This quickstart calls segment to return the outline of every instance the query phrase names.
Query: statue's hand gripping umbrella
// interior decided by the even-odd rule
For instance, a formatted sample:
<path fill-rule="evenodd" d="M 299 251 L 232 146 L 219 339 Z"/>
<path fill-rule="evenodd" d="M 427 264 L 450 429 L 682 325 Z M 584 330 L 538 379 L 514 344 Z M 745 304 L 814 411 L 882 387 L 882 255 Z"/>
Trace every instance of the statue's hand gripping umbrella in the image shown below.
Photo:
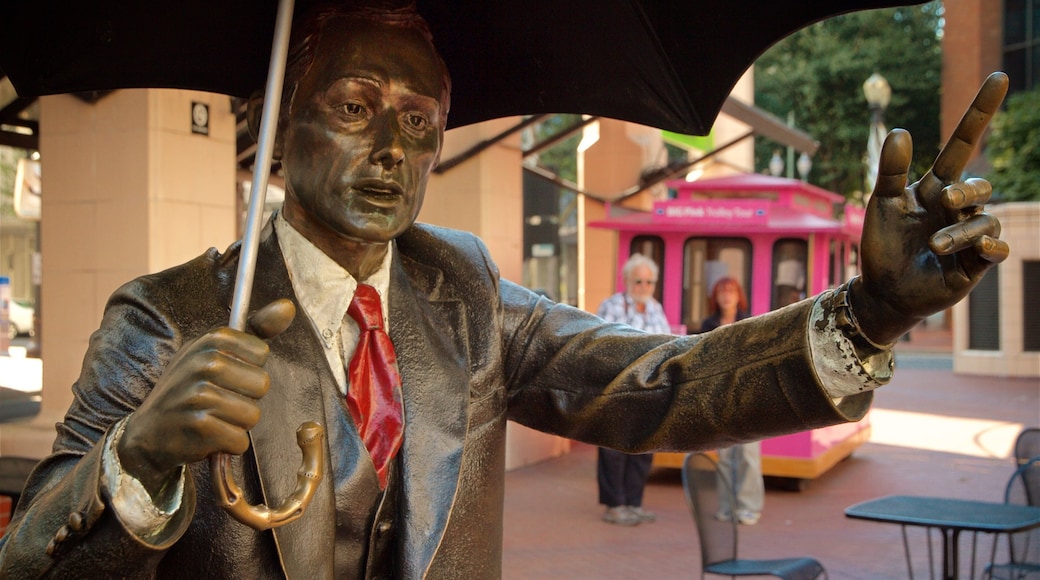
<path fill-rule="evenodd" d="M 508 116 L 544 113 L 582 113 L 619 119 L 687 134 L 707 134 L 732 87 L 757 56 L 781 38 L 813 22 L 849 11 L 914 3 L 906 0 L 850 0 L 822 3 L 762 3 L 752 0 L 670 3 L 628 0 L 576 0 L 572 2 L 490 2 L 483 0 L 417 0 L 418 10 L 428 21 L 435 43 L 452 76 L 452 111 L 447 128 Z M 256 160 L 229 327 L 245 330 L 258 246 L 262 207 L 268 181 L 295 0 L 185 0 L 167 5 L 114 0 L 70 5 L 56 0 L 7 5 L 4 16 L 22 25 L 0 36 L 0 67 L 22 97 L 139 87 L 194 89 L 246 97 L 267 81 Z M 317 423 L 304 423 L 297 435 L 304 456 L 295 491 L 277 508 L 247 505 L 229 472 L 229 455 L 211 456 L 217 498 L 238 521 L 262 530 L 300 518 L 322 477 L 322 431 Z"/>

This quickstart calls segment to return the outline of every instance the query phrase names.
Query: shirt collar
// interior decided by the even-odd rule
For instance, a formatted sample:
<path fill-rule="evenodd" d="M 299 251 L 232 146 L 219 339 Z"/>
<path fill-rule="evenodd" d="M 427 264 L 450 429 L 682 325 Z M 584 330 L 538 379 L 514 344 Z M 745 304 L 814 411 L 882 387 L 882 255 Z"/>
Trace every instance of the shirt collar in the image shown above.
<path fill-rule="evenodd" d="M 357 287 L 357 281 L 341 266 L 291 226 L 279 211 L 274 222 L 280 248 L 284 257 L 293 289 L 300 304 L 328 348 L 334 337 L 338 332 Z M 393 247 L 391 243 L 378 270 L 363 282 L 375 287 L 381 298 L 385 328 L 389 328 L 388 314 L 389 310 L 388 296 Z"/>

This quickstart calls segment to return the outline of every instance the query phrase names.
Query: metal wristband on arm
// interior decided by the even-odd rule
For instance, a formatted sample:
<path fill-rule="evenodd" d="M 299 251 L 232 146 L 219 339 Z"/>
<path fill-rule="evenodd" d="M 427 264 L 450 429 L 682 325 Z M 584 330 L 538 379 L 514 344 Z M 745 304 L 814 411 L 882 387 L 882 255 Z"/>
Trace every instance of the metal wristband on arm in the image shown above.
<path fill-rule="evenodd" d="M 854 314 L 849 297 L 849 289 L 859 276 L 855 276 L 834 290 L 831 304 L 835 317 L 835 324 L 845 337 L 850 340 L 858 353 L 866 355 L 890 350 L 894 347 L 895 342 L 886 345 L 878 344 L 864 334 Z"/>

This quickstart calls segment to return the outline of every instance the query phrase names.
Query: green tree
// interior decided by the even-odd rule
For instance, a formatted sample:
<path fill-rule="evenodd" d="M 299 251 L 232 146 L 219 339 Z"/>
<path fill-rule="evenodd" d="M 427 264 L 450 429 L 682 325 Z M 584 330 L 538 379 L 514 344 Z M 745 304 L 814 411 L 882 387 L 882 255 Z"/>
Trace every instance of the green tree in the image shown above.
<path fill-rule="evenodd" d="M 792 113 L 795 125 L 813 135 L 822 144 L 814 158 L 810 181 L 825 188 L 854 198 L 862 191 L 864 182 L 864 158 L 871 114 L 862 92 L 862 83 L 875 71 L 887 79 L 892 88 L 892 99 L 884 115 L 887 128 L 901 127 L 910 131 L 914 140 L 912 175 L 921 175 L 929 167 L 939 149 L 942 3 L 934 1 L 923 5 L 852 13 L 825 20 L 804 29 L 783 40 L 763 54 L 755 65 L 755 104 L 785 120 Z M 760 137 L 756 144 L 756 169 L 764 172 L 777 145 Z"/>
<path fill-rule="evenodd" d="M 996 115 L 991 124 L 992 130 L 988 141 L 987 154 L 994 168 L 987 177 L 994 187 L 994 198 L 1003 201 L 1040 201 L 1040 88 L 1016 93 L 1007 98 L 1006 109 Z"/>
<path fill-rule="evenodd" d="M 537 154 L 537 165 L 548 170 L 563 179 L 574 183 L 578 182 L 577 167 L 577 148 L 582 136 L 582 131 L 577 131 Z M 549 117 L 534 127 L 534 136 L 536 141 L 553 138 L 582 120 L 582 116 L 575 114 L 556 114 Z M 574 191 L 559 187 L 559 212 L 560 224 L 564 226 L 574 226 L 577 222 L 577 196 Z"/>
<path fill-rule="evenodd" d="M 573 182 L 577 182 L 577 155 L 576 150 L 582 135 L 581 131 L 578 131 L 538 154 L 538 165 L 551 171 L 562 178 Z M 559 114 L 550 116 L 535 126 L 534 133 L 536 141 L 552 138 L 567 128 L 581 121 L 581 115 L 571 114 Z"/>
<path fill-rule="evenodd" d="M 0 146 L 0 215 L 13 218 L 15 215 L 13 198 L 17 169 L 17 160 L 25 156 L 26 152 L 23 150 Z"/>

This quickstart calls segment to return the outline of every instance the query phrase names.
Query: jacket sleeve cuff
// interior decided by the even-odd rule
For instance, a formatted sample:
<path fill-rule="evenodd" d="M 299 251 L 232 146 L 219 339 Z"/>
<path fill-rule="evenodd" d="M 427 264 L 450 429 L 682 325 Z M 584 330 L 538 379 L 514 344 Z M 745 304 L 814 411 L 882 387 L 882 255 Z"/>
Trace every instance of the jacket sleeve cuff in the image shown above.
<path fill-rule="evenodd" d="M 165 487 L 161 497 L 153 498 L 138 480 L 123 470 L 116 449 L 125 427 L 126 417 L 114 425 L 104 442 L 103 459 L 103 471 L 101 481 L 102 492 L 115 514 L 129 532 L 146 541 L 151 538 L 161 537 L 181 506 L 184 490 L 185 473 L 183 466 L 179 469 L 175 480 Z"/>
<path fill-rule="evenodd" d="M 856 344 L 857 336 L 851 335 L 847 328 L 847 301 L 841 287 L 837 290 L 825 292 L 814 301 L 809 320 L 809 345 L 814 366 L 825 390 L 834 399 L 870 391 L 886 384 L 891 380 L 894 369 L 894 360 L 892 345 Z"/>

